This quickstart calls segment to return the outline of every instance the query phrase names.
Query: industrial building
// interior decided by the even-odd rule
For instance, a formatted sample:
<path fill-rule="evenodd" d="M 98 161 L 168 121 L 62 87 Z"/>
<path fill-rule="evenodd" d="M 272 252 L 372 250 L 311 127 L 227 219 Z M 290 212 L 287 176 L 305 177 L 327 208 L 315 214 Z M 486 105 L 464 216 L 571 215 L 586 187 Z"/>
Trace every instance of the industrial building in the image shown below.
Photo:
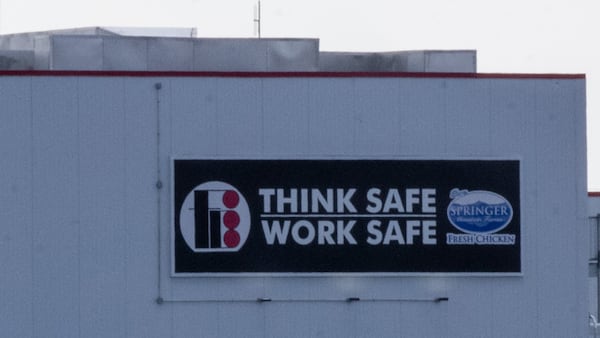
<path fill-rule="evenodd" d="M 178 29 L 159 31 L 95 27 L 0 36 L 0 266 L 0 328 L 6 337 L 585 337 L 596 334 L 591 325 L 589 212 L 586 175 L 586 111 L 584 74 L 477 74 L 475 50 L 404 51 L 381 53 L 322 52 L 317 39 L 209 39 L 196 37 L 194 30 Z"/>

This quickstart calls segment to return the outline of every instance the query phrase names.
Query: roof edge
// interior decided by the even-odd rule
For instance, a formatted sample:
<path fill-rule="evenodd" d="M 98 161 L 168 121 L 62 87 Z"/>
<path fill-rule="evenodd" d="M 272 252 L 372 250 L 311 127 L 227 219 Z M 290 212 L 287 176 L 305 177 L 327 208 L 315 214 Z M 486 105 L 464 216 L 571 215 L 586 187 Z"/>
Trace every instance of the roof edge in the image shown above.
<path fill-rule="evenodd" d="M 325 72 L 321 71 L 307 72 L 262 72 L 216 71 L 96 71 L 74 70 L 4 70 L 0 72 L 0 76 L 69 76 L 124 77 L 230 77 L 253 78 L 300 78 L 304 77 L 315 78 L 358 78 L 362 77 L 369 78 L 464 78 L 487 79 L 586 79 L 586 74 L 576 73 L 467 73 L 437 72 Z"/>

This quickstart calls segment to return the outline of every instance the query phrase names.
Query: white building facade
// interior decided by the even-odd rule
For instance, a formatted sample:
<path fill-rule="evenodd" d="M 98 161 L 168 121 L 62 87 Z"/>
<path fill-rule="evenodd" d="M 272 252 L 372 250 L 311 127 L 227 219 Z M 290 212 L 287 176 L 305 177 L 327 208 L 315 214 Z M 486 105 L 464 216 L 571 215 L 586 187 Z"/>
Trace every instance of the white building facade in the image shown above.
<path fill-rule="evenodd" d="M 588 335 L 588 206 L 586 187 L 585 106 L 585 77 L 581 75 L 519 75 L 466 73 L 272 72 L 188 72 L 42 71 L 1 71 L 0 76 L 0 254 L 1 276 L 0 326 L 7 337 L 530 337 L 582 337 Z M 393 271 L 310 271 L 277 273 L 277 269 L 177 276 L 173 271 L 178 209 L 174 210 L 174 159 L 279 161 L 300 160 L 335 161 L 475 161 L 514 161 L 517 169 L 515 214 L 518 247 L 511 259 L 518 265 L 505 271 L 486 270 L 487 252 L 473 260 L 480 268 L 445 269 L 441 266 Z M 445 216 L 447 191 L 437 190 L 436 204 L 421 190 L 422 211 L 435 208 Z M 435 233 L 421 242 L 436 241 L 442 251 L 448 246 L 447 231 L 439 223 Z M 442 180 L 455 178 L 451 171 L 428 169 Z M 310 254 L 311 259 L 335 263 L 333 256 Z M 268 264 L 279 257 L 265 255 L 252 262 Z M 485 250 L 485 244 L 464 245 L 464 250 Z M 316 242 L 294 249 L 301 250 L 318 246 Z M 264 173 L 265 177 L 277 177 L 277 171 Z"/>

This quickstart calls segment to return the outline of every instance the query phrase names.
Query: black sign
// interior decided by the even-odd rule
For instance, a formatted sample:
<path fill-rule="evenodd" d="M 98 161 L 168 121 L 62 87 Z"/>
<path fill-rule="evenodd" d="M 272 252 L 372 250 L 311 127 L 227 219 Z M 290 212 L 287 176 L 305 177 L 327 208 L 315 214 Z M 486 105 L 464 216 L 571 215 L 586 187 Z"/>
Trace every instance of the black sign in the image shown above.
<path fill-rule="evenodd" d="M 514 160 L 177 160 L 173 160 L 173 215 L 172 236 L 173 276 L 187 276 L 196 274 L 249 273 L 384 273 L 517 273 L 521 271 L 520 194 L 519 162 Z"/>

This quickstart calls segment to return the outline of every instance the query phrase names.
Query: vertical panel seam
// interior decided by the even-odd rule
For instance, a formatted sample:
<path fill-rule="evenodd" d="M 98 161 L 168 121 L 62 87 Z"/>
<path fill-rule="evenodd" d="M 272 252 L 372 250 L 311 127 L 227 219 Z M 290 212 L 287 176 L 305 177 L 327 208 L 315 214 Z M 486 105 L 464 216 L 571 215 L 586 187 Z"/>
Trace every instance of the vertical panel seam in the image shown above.
<path fill-rule="evenodd" d="M 304 92 L 306 103 L 303 107 L 304 109 L 304 113 L 306 117 L 306 125 L 305 123 L 306 128 L 305 132 L 306 137 L 305 146 L 302 152 L 305 156 L 311 154 L 310 149 L 311 138 L 310 137 L 310 125 L 311 121 L 310 108 L 310 79 L 304 79 L 304 88 L 305 92 Z"/>
<path fill-rule="evenodd" d="M 30 97 L 29 103 L 30 103 L 30 144 L 30 161 L 31 165 L 30 170 L 30 210 L 32 211 L 30 216 L 31 242 L 31 289 L 31 337 L 35 337 L 35 317 L 34 284 L 35 277 L 34 260 L 34 218 L 33 214 L 34 206 L 34 187 L 35 189 L 34 180 L 34 134 L 33 130 L 34 126 L 33 119 L 34 119 L 33 106 L 34 93 L 33 88 L 33 77 L 29 77 Z"/>
<path fill-rule="evenodd" d="M 265 123 L 264 102 L 264 83 L 265 79 L 263 78 L 259 78 L 260 84 L 260 88 L 259 86 L 260 94 L 257 96 L 260 101 L 259 108 L 260 106 L 261 124 L 261 154 L 265 155 Z M 268 61 L 268 57 L 267 55 L 267 59 Z"/>
<path fill-rule="evenodd" d="M 219 138 L 220 134 L 219 129 L 219 115 L 221 102 L 220 104 L 219 86 L 220 87 L 223 80 L 219 78 L 215 78 L 215 112 L 214 116 L 215 126 L 215 155 L 219 156 L 220 152 L 219 145 L 220 143 Z"/>
<path fill-rule="evenodd" d="M 163 112 L 167 112 L 168 123 L 169 125 L 168 132 L 169 140 L 167 160 L 173 152 L 173 123 L 172 112 L 174 111 L 173 104 L 174 103 L 173 96 L 173 83 L 172 79 L 165 79 L 168 87 L 168 92 L 163 97 L 168 103 L 168 109 L 163 109 Z M 171 337 L 175 337 L 175 310 L 173 306 L 169 306 L 171 327 Z M 167 250 L 161 250 L 161 254 L 159 258 L 161 260 L 165 252 L 169 252 L 168 249 L 170 235 L 164 236 L 161 235 L 161 242 L 167 242 Z M 169 296 L 172 300 L 173 297 L 173 290 L 172 283 L 164 283 L 168 286 Z M 163 223 L 170 225 L 170 215 L 167 208 L 167 212 L 162 216 L 167 218 L 167 222 Z M 158 192 L 163 195 L 163 191 L 169 191 L 165 189 L 163 183 L 163 188 Z M 167 166 L 167 175 L 170 175 L 169 170 L 170 166 Z M 168 203 L 163 203 L 159 208 L 163 205 L 168 206 Z M 163 225 L 158 230 L 162 232 Z M 161 272 L 160 279 L 164 272 Z M 168 201 L 168 197 L 163 200 Z M 159 224 L 163 224 L 161 220 Z M 164 267 L 161 271 L 165 271 Z M 166 182 L 170 180 L 165 180 Z"/>
<path fill-rule="evenodd" d="M 533 162 L 535 175 L 534 190 L 535 197 L 533 202 L 535 205 L 533 209 L 534 211 L 533 219 L 535 223 L 533 228 L 536 232 L 539 222 L 537 217 L 538 211 L 538 202 L 537 204 L 538 196 L 538 189 L 539 181 L 537 177 L 538 171 L 538 161 L 539 159 L 537 145 L 539 124 L 535 123 L 533 127 L 534 132 L 533 151 L 535 157 Z M 540 336 L 540 327 L 542 324 L 540 321 L 540 288 L 536 288 L 535 294 L 536 310 L 536 317 L 534 321 L 536 324 L 536 336 Z M 538 80 L 533 81 L 534 103 L 534 114 L 533 118 L 535 122 L 538 117 Z M 535 248 L 534 262 L 538 261 L 539 251 L 538 242 L 534 239 L 537 237 L 535 233 L 530 239 Z M 539 278 L 539 264 L 534 264 L 536 278 Z"/>
<path fill-rule="evenodd" d="M 169 127 L 168 129 L 169 143 L 169 150 L 167 158 L 173 153 L 173 143 L 174 145 L 173 138 L 174 133 L 173 130 L 173 116 L 172 112 L 176 109 L 173 107 L 174 102 L 173 97 L 173 86 L 172 79 L 165 79 L 167 84 L 168 94 L 165 99 L 168 103 L 168 109 L 166 109 Z M 168 169 L 167 172 L 168 175 Z"/>
<path fill-rule="evenodd" d="M 357 117 L 358 112 L 356 108 L 357 101 L 356 84 L 356 79 L 354 78 L 353 77 L 351 81 L 352 85 L 352 122 L 353 126 L 352 141 L 352 154 L 356 155 L 357 149 L 357 135 L 359 127 L 358 124 L 358 115 Z"/>
<path fill-rule="evenodd" d="M 579 218 L 579 211 L 581 208 L 579 204 L 581 200 L 579 196 L 585 193 L 580 191 L 579 184 L 581 178 L 577 175 L 575 179 L 574 191 L 575 209 L 575 214 L 573 218 L 575 226 L 571 233 L 574 246 L 573 245 L 574 265 L 570 268 L 574 269 L 575 283 L 578 286 L 581 279 L 581 285 L 586 285 L 584 277 L 576 272 L 580 265 L 584 267 L 583 271 L 586 271 L 584 256 L 580 254 L 583 250 L 578 240 L 581 236 L 580 232 L 586 231 L 587 227 L 579 227 L 588 223 L 583 223 L 584 217 Z M 569 87 L 571 90 L 571 101 L 569 105 L 573 110 L 571 114 L 571 119 L 573 134 L 572 139 L 573 141 L 572 162 L 574 166 L 575 172 L 579 172 L 581 167 L 577 165 L 579 154 L 579 139 L 577 129 L 579 118 L 579 105 L 577 104 L 578 82 L 577 80 L 574 85 Z M 579 301 L 585 302 L 585 297 L 580 293 L 575 293 L 574 305 L 574 311 L 576 311 Z M 581 330 L 576 319 L 574 323 L 577 333 Z M 584 156 L 584 163 L 580 165 L 584 168 L 584 172 L 587 174 L 586 168 L 587 164 Z M 585 182 L 584 189 L 587 193 L 587 178 L 584 177 Z M 584 136 L 586 128 L 584 122 Z M 583 147 L 585 152 L 586 147 L 584 143 Z"/>
<path fill-rule="evenodd" d="M 487 100 L 483 101 L 488 105 L 485 108 L 483 113 L 487 114 L 488 127 L 487 140 L 487 153 L 493 155 L 497 155 L 492 152 L 492 138 L 491 134 L 492 128 L 492 114 L 491 110 L 493 106 L 491 100 L 492 95 L 491 80 L 488 79 L 483 82 L 486 84 L 487 89 L 485 92 L 487 96 Z M 491 337 L 494 337 L 496 332 L 495 325 L 496 320 L 495 317 L 495 313 L 496 295 L 494 291 L 495 289 L 494 285 L 496 281 L 492 280 L 489 284 L 489 291 L 490 297 L 492 301 L 490 305 L 491 309 L 491 318 L 489 328 Z M 520 228 L 520 234 L 522 231 Z M 521 253 L 518 254 L 521 256 Z"/>
<path fill-rule="evenodd" d="M 448 154 L 448 142 L 449 144 L 448 135 L 449 134 L 448 127 L 448 89 L 449 83 L 444 79 L 442 79 L 442 113 L 444 124 L 443 132 L 444 144 L 444 155 L 447 156 Z"/>
<path fill-rule="evenodd" d="M 128 337 L 127 312 L 127 297 L 128 293 L 127 274 L 128 257 L 127 244 L 127 232 L 129 227 L 127 223 L 127 176 L 127 147 L 126 116 L 125 83 L 125 79 L 122 77 L 120 81 L 121 85 L 121 107 L 122 121 L 121 119 L 122 145 L 122 168 L 123 172 L 122 179 L 123 179 L 122 184 L 123 203 L 122 208 L 122 222 L 121 229 L 123 229 L 121 240 L 123 244 L 122 251 L 124 258 L 122 263 L 123 273 L 123 286 L 124 296 L 120 301 L 124 303 L 121 310 L 122 314 L 123 326 L 122 330 L 124 338 Z"/>
<path fill-rule="evenodd" d="M 400 89 L 401 87 L 401 79 L 396 79 L 396 91 L 395 89 L 396 95 L 396 104 L 397 124 L 398 122 L 397 129 L 398 134 L 397 143 L 397 152 L 402 156 L 406 155 L 402 153 L 403 144 L 402 142 L 403 136 L 403 132 L 402 128 L 403 124 L 402 111 L 402 94 Z"/>
<path fill-rule="evenodd" d="M 485 109 L 486 114 L 487 112 L 488 118 L 488 131 L 487 135 L 488 143 L 488 154 L 495 155 L 493 150 L 492 139 L 492 129 L 493 131 L 492 115 L 495 113 L 491 111 L 493 106 L 492 99 L 492 81 L 493 80 L 489 79 L 485 82 L 487 82 L 487 99 L 486 101 L 487 105 L 487 109 Z"/>
<path fill-rule="evenodd" d="M 80 137 L 81 133 L 80 116 L 80 79 L 78 76 L 76 83 L 76 108 L 77 130 L 76 135 L 78 147 L 77 152 L 77 239 L 78 243 L 77 247 L 78 273 L 77 271 L 78 279 L 78 336 L 81 337 L 81 302 L 82 298 L 81 293 L 81 141 Z"/>

